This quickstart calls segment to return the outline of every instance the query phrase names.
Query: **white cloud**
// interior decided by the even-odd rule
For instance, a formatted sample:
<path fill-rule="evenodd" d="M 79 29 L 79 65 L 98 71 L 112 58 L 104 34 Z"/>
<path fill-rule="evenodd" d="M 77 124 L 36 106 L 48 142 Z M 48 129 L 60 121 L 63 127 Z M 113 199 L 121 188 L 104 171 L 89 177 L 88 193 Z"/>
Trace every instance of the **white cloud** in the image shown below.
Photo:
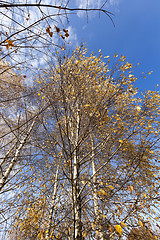
<path fill-rule="evenodd" d="M 103 0 L 87 0 L 89 1 L 85 0 L 76 0 L 76 4 L 78 8 L 101 8 L 105 1 Z M 106 2 L 105 7 L 108 8 L 111 6 L 117 6 L 119 4 L 119 0 L 108 0 L 110 1 Z M 81 11 L 82 12 L 78 12 L 77 15 L 80 17 L 84 17 L 86 13 Z"/>
<path fill-rule="evenodd" d="M 111 6 L 117 6 L 119 4 L 119 0 L 110 0 L 109 3 Z"/>
<path fill-rule="evenodd" d="M 67 41 L 70 42 L 74 45 L 78 45 L 78 39 L 76 31 L 76 29 L 75 29 L 71 26 L 69 26 L 68 29 L 69 36 Z"/>
<path fill-rule="evenodd" d="M 79 8 L 97 8 L 101 7 L 102 3 L 103 5 L 104 0 L 96 0 L 98 1 L 92 0 L 87 0 L 89 1 L 81 0 L 77 0 L 76 3 Z"/>

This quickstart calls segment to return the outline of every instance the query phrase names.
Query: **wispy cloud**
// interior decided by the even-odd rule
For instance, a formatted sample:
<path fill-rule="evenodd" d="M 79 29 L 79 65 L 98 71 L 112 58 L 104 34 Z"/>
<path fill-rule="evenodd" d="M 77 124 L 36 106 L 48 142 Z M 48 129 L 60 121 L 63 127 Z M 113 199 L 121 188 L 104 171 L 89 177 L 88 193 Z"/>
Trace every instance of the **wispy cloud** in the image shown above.
<path fill-rule="evenodd" d="M 101 5 L 103 5 L 105 1 L 103 0 L 96 0 L 98 1 L 92 0 L 85 0 L 87 1 L 83 0 L 76 0 L 76 5 L 80 8 L 99 8 L 103 6 Z M 118 5 L 119 1 L 120 0 L 108 0 L 106 3 L 106 5 L 107 7 L 115 5 Z"/>
<path fill-rule="evenodd" d="M 105 1 L 103 0 L 96 0 L 98 1 L 94 0 L 76 0 L 76 3 L 77 7 L 82 8 L 101 8 L 103 5 Z M 118 5 L 120 0 L 108 0 L 105 5 L 106 8 L 113 7 L 115 6 L 116 8 Z M 85 12 L 81 12 L 83 11 L 79 12 L 76 14 L 80 17 L 84 17 L 85 16 Z M 92 17 L 92 14 L 89 15 Z"/>

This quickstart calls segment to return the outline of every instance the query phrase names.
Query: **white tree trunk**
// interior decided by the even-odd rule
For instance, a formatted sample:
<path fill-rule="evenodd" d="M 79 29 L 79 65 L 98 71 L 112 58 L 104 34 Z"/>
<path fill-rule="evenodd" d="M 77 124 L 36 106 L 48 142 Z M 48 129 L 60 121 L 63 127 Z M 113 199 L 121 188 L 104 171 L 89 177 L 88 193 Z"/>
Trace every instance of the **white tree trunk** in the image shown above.
<path fill-rule="evenodd" d="M 24 146 L 26 142 L 26 141 L 30 134 L 33 129 L 35 122 L 35 120 L 34 120 L 31 125 L 26 135 L 22 140 L 20 144 L 15 153 L 15 155 L 11 161 L 7 169 L 3 175 L 0 180 L 0 192 L 5 185 L 6 183 L 6 181 L 13 168 L 17 162 L 17 161 L 22 149 Z M 6 159 L 6 155 L 2 161 L 3 164 L 5 157 Z"/>
<path fill-rule="evenodd" d="M 46 240 L 49 240 L 50 239 L 50 235 L 52 224 L 53 212 L 55 208 L 55 203 L 57 190 L 57 186 L 58 180 L 57 182 L 59 169 L 59 164 L 58 164 L 55 177 L 54 186 L 53 194 L 52 199 L 51 206 L 49 214 L 49 219 L 46 234 Z"/>
<path fill-rule="evenodd" d="M 71 131 L 71 138 L 73 145 L 73 185 L 73 199 L 74 217 L 74 240 L 82 240 L 82 231 L 81 212 L 81 199 L 79 193 L 80 189 L 79 182 L 79 174 L 80 168 L 78 156 L 78 151 L 77 147 L 78 143 L 79 127 L 80 120 L 79 119 L 78 105 L 77 103 L 75 112 L 76 122 L 76 127 L 74 127 L 74 123 L 71 123 L 72 126 Z"/>
<path fill-rule="evenodd" d="M 91 135 L 92 152 L 91 156 L 92 160 L 92 164 L 93 180 L 93 190 L 94 206 L 94 210 L 96 223 L 98 227 L 97 232 L 98 230 L 98 234 L 97 239 L 102 240 L 104 240 L 102 229 L 100 215 L 98 204 L 98 198 L 96 184 L 97 181 L 96 176 L 95 162 L 94 159 L 94 145 L 93 140 Z"/>

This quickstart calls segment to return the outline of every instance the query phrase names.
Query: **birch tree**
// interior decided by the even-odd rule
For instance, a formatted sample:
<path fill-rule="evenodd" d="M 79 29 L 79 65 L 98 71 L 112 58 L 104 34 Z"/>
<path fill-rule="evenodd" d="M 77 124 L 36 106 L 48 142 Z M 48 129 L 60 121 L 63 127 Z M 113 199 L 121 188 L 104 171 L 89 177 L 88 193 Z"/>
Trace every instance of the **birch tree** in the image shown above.
<path fill-rule="evenodd" d="M 42 107 L 49 103 L 49 105 L 39 117 L 39 127 L 32 139 L 35 149 L 40 149 L 42 158 L 38 157 L 35 175 L 29 189 L 33 194 L 34 202 L 28 194 L 29 207 L 25 205 L 19 211 L 11 232 L 17 234 L 17 239 L 23 239 L 22 234 L 27 230 L 30 234 L 24 239 L 73 239 L 77 240 L 84 239 L 116 239 L 127 236 L 127 232 L 134 226 L 140 225 L 144 218 L 149 220 L 150 216 L 156 220 L 156 213 L 151 212 L 158 207 L 159 191 L 159 177 L 158 173 L 159 149 L 159 93 L 155 91 L 149 91 L 139 96 L 133 83 L 138 79 L 134 76 L 133 67 L 123 56 L 119 57 L 115 54 L 112 66 L 108 57 L 103 58 L 101 52 L 98 57 L 92 55 L 86 56 L 86 49 L 82 47 L 75 50 L 71 56 L 63 60 L 59 56 L 59 65 L 55 68 L 45 71 L 43 76 L 39 77 L 36 84 L 37 94 L 37 104 Z M 28 216 L 29 212 L 37 214 L 37 210 L 34 211 L 34 205 L 41 197 L 45 199 L 45 204 L 39 206 L 45 217 L 39 216 L 35 223 L 36 235 L 31 225 Z M 36 192 L 32 191 L 36 185 Z"/>

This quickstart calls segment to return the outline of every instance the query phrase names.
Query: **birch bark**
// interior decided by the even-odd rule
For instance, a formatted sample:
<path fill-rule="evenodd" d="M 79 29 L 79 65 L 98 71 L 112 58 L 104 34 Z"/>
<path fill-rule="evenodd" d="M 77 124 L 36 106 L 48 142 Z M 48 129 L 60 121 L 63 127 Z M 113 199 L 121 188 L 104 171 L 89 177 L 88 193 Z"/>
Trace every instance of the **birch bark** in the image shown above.
<path fill-rule="evenodd" d="M 54 189 L 52 199 L 51 207 L 49 213 L 49 219 L 47 229 L 46 240 L 49 240 L 50 239 L 50 235 L 52 224 L 53 214 L 55 206 L 56 195 L 57 191 L 57 187 L 58 181 L 57 182 L 59 169 L 59 164 L 58 164 L 55 177 L 54 185 Z"/>
<path fill-rule="evenodd" d="M 15 155 L 12 159 L 7 169 L 3 175 L 0 180 L 0 191 L 2 190 L 6 183 L 6 181 L 13 168 L 17 162 L 17 161 L 22 149 L 24 146 L 26 142 L 26 141 L 31 133 L 35 124 L 36 120 L 34 120 L 31 125 L 26 135 L 22 140 L 20 144 L 15 153 Z M 2 161 L 3 163 L 3 160 Z"/>
<path fill-rule="evenodd" d="M 73 196 L 74 220 L 74 239 L 77 240 L 82 240 L 82 230 L 81 213 L 81 197 L 79 194 L 80 190 L 79 181 L 79 177 L 80 165 L 78 157 L 78 150 L 77 145 L 78 147 L 79 128 L 80 121 L 78 109 L 78 104 L 76 104 L 75 115 L 75 119 L 76 123 L 75 125 L 72 121 L 71 135 L 73 146 Z"/>
<path fill-rule="evenodd" d="M 94 210 L 96 223 L 98 226 L 98 234 L 97 239 L 100 240 L 104 240 L 102 229 L 100 215 L 98 204 L 98 200 L 97 189 L 96 185 L 97 181 L 96 176 L 96 170 L 94 158 L 94 144 L 93 139 L 91 134 L 91 143 L 92 151 L 91 155 L 92 163 L 93 181 L 93 190 L 94 206 Z"/>

